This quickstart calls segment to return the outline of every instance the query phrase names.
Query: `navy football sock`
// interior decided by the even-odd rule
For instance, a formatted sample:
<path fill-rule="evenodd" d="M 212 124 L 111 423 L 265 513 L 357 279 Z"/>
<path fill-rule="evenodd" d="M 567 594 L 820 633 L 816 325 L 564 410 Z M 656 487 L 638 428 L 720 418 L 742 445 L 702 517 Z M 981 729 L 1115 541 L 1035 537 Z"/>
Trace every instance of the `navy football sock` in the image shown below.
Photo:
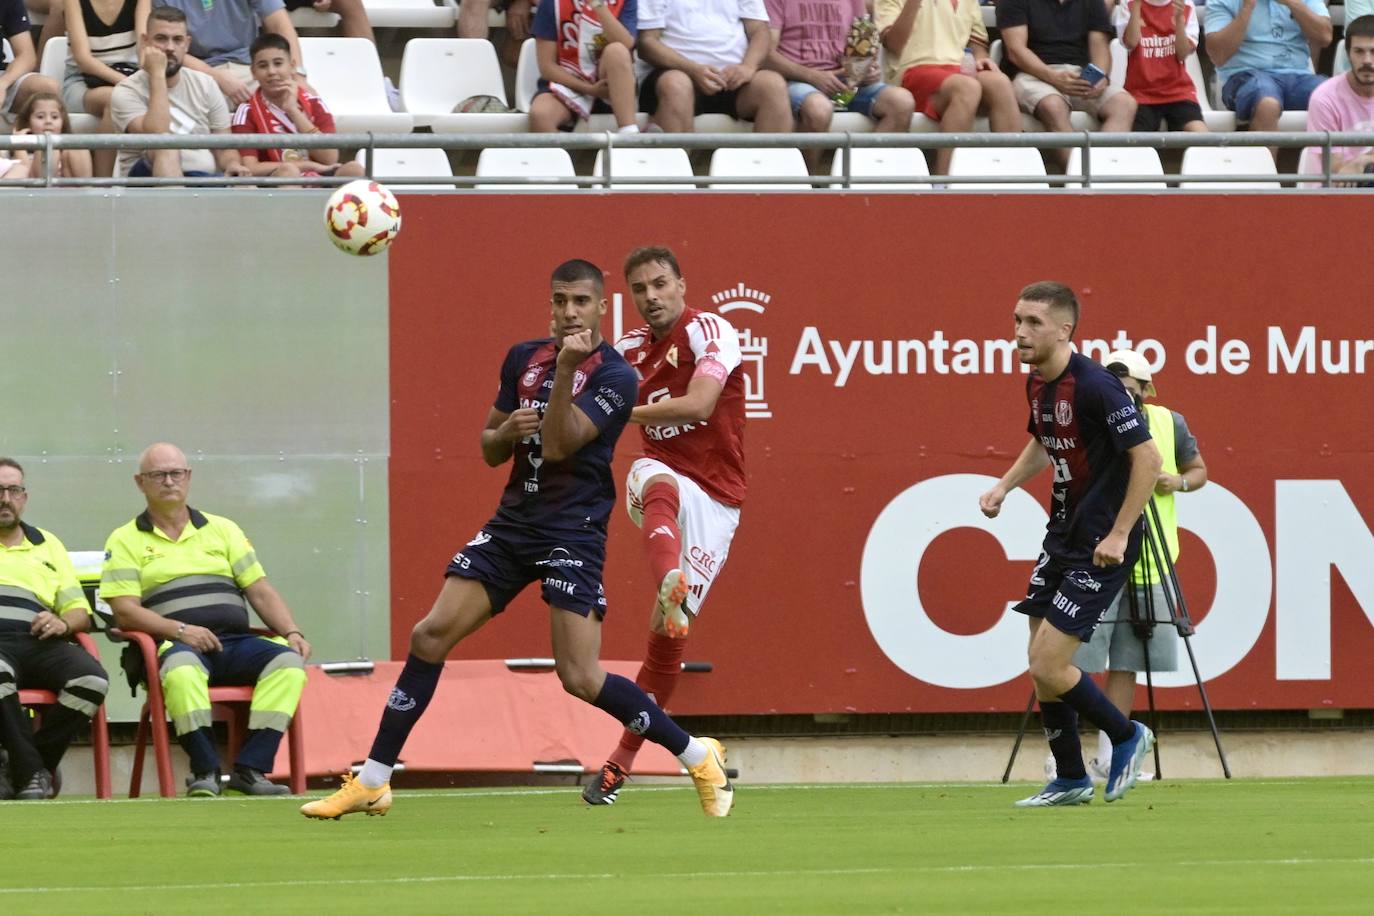
<path fill-rule="evenodd" d="M 1061 695 L 1060 699 L 1074 708 L 1081 716 L 1107 733 L 1114 745 L 1127 741 L 1134 735 L 1134 726 L 1121 713 L 1091 678 L 1083 675 L 1075 686 Z"/>
<path fill-rule="evenodd" d="M 682 729 L 638 686 L 628 678 L 608 673 L 602 688 L 592 704 L 607 712 L 623 723 L 628 730 L 664 747 L 676 756 L 682 754 L 689 744 L 690 736 Z"/>
<path fill-rule="evenodd" d="M 1080 780 L 1086 776 L 1078 730 L 1078 716 L 1074 709 L 1064 702 L 1041 700 L 1039 704 L 1045 734 L 1056 763 L 1057 777 Z"/>
<path fill-rule="evenodd" d="M 387 702 L 368 759 L 394 766 L 410 732 L 421 716 L 432 698 L 444 667 L 443 663 L 429 663 L 410 653 Z"/>

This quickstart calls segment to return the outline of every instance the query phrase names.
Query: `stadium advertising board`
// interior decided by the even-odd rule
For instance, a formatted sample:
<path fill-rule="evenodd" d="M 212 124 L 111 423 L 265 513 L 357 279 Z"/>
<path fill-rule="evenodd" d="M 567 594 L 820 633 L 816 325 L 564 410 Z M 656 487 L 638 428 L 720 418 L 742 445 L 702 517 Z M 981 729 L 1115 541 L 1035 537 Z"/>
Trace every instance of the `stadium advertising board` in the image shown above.
<path fill-rule="evenodd" d="M 547 333 L 548 272 L 564 258 L 585 256 L 610 271 L 607 336 L 638 323 L 618 266 L 636 244 L 668 244 L 681 258 L 691 304 L 725 314 L 741 333 L 751 409 L 747 435 L 750 493 L 729 563 L 694 631 L 687 657 L 713 662 L 715 672 L 686 683 L 673 704 L 682 713 L 932 712 L 1021 710 L 1027 695 L 1024 619 L 1008 609 L 1023 593 L 1047 519 L 1048 477 L 1013 495 L 997 521 L 983 519 L 975 501 L 1026 443 L 1025 379 L 1010 342 L 1015 294 L 1028 281 L 1057 278 L 1075 287 L 1085 310 L 1076 340 L 1090 356 L 1133 345 L 1153 363 L 1160 403 L 1184 414 L 1200 442 L 1212 482 L 1179 499 L 1182 586 L 1199 627 L 1193 646 L 1214 704 L 1223 708 L 1357 707 L 1374 704 L 1367 659 L 1374 655 L 1374 485 L 1370 472 L 1374 335 L 1360 292 L 1374 284 L 1374 261 L 1349 256 L 1362 225 L 1360 202 L 1348 197 L 1208 196 L 867 196 L 688 195 L 406 198 L 409 237 L 391 253 L 393 655 L 403 658 L 410 626 L 427 611 L 447 559 L 475 533 L 494 507 L 507 472 L 485 468 L 476 446 L 509 344 Z M 604 657 L 639 658 L 653 591 L 635 531 L 619 506 L 611 530 Z M 468 658 L 548 655 L 547 613 L 532 589 L 460 651 Z M 1198 706 L 1190 672 L 1159 676 L 1165 708 Z M 617 452 L 621 479 L 638 445 L 632 429 Z"/>

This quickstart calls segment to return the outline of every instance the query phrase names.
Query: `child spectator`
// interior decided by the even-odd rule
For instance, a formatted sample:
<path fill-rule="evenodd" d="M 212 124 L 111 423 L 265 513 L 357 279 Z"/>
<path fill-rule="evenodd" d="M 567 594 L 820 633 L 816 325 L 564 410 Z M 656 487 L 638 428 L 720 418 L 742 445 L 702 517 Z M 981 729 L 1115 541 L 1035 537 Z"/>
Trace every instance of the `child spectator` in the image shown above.
<path fill-rule="evenodd" d="M 67 110 L 59 96 L 52 92 L 37 92 L 28 98 L 17 115 L 15 134 L 39 136 L 50 133 L 59 135 L 70 132 L 70 122 Z M 92 160 L 89 150 L 71 150 L 55 151 L 51 174 L 56 178 L 88 178 L 92 176 Z M 3 175 L 4 180 L 18 180 L 24 178 L 39 178 L 45 175 L 45 151 L 39 149 L 35 151 L 15 150 L 13 164 Z"/>
<path fill-rule="evenodd" d="M 1186 58 L 1195 51 L 1199 32 L 1194 0 L 1122 0 L 1115 9 L 1114 22 L 1120 40 L 1129 53 L 1124 88 L 1138 103 L 1132 131 L 1143 132 L 1168 130 L 1207 131 L 1193 82 L 1185 65 Z"/>

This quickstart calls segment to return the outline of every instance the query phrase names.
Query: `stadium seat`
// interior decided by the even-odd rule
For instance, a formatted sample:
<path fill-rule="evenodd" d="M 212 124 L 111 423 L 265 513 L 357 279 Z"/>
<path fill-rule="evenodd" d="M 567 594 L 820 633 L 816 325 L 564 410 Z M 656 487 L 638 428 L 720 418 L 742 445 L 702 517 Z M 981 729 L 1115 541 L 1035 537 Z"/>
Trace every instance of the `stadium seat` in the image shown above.
<path fill-rule="evenodd" d="M 334 115 L 337 129 L 340 133 L 358 132 L 409 133 L 414 127 L 414 116 L 405 112 L 393 112 L 387 100 L 381 66 L 376 47 L 368 40 L 361 38 L 304 37 L 299 40 L 304 67 L 309 73 L 310 83 L 329 106 Z"/>
<path fill-rule="evenodd" d="M 290 11 L 289 16 L 293 26 L 298 29 L 302 28 L 331 29 L 338 25 L 341 18 L 338 14 L 331 12 L 321 12 L 316 10 L 311 6 L 307 5 Z"/>
<path fill-rule="evenodd" d="M 63 83 L 69 50 L 69 42 L 67 36 L 56 36 L 49 39 L 44 48 L 38 72 L 55 80 L 59 86 Z M 82 112 L 72 112 L 69 117 L 73 133 L 94 133 L 98 129 L 99 119 L 92 115 Z"/>
<path fill-rule="evenodd" d="M 1185 67 L 1194 85 L 1199 105 L 1202 110 L 1204 119 L 1209 131 L 1218 132 L 1232 132 L 1237 128 L 1234 112 L 1216 109 L 1213 104 L 1204 77 L 1198 53 L 1188 55 L 1185 61 Z"/>
<path fill-rule="evenodd" d="M 536 40 L 528 37 L 522 45 L 518 61 L 514 86 L 516 110 L 527 113 L 538 89 L 539 73 L 536 50 Z"/>
<path fill-rule="evenodd" d="M 954 148 L 949 168 L 951 176 L 1045 176 L 1044 163 L 1038 150 L 1028 147 L 996 147 L 964 148 Z M 997 183 L 968 183 L 950 182 L 948 188 L 956 190 L 1028 190 L 1049 188 L 1049 184 L 1045 182 Z"/>
<path fill-rule="evenodd" d="M 560 148 L 530 148 L 522 149 L 500 148 L 483 149 L 479 157 L 475 174 L 479 177 L 525 177 L 546 179 L 556 177 L 571 177 L 576 175 L 569 152 Z M 535 191 L 576 190 L 578 185 L 541 183 L 525 184 L 497 183 L 484 183 L 475 185 L 475 189 L 486 190 L 519 191 Z"/>
<path fill-rule="evenodd" d="M 1148 147 L 1092 147 L 1089 152 L 1092 177 L 1092 190 L 1114 190 L 1167 189 L 1167 184 L 1163 180 L 1164 171 L 1157 151 Z M 1100 181 L 1099 176 L 1124 176 L 1158 175 L 1162 179 L 1158 182 L 1139 183 Z M 1075 148 L 1071 152 L 1066 174 L 1072 176 L 1082 175 L 1083 149 Z M 1067 184 L 1067 188 L 1083 188 L 1081 184 Z"/>
<path fill-rule="evenodd" d="M 921 150 L 912 148 L 858 148 L 850 150 L 850 177 L 927 177 L 929 173 L 925 156 Z M 876 183 L 852 181 L 850 187 L 855 190 L 884 190 L 893 191 L 930 190 L 929 182 Z M 844 151 L 836 149 L 831 172 L 832 176 L 843 175 Z M 833 190 L 841 185 L 829 185 Z"/>
<path fill-rule="evenodd" d="M 693 177 L 694 173 L 687 152 L 679 148 L 612 148 L 610 176 L 614 182 L 628 177 L 637 178 L 662 178 Z M 631 185 L 627 184 L 619 187 L 631 190 L 668 190 L 687 191 L 696 189 L 695 183 L 674 184 L 648 183 Z M 593 176 L 604 176 L 605 150 L 600 150 L 594 163 Z"/>
<path fill-rule="evenodd" d="M 452 184 L 407 183 L 397 179 L 410 178 L 453 176 L 452 168 L 446 151 L 438 148 L 415 148 L 395 149 L 379 148 L 372 151 L 372 175 L 385 183 L 393 190 L 440 190 L 452 188 Z M 364 151 L 360 151 L 356 160 L 364 164 Z"/>
<path fill-rule="evenodd" d="M 525 132 L 528 128 L 528 116 L 521 111 L 470 113 L 454 113 L 454 107 L 473 96 L 492 96 L 506 104 L 507 98 L 500 68 L 493 45 L 485 39 L 433 38 L 412 38 L 406 44 L 401 63 L 400 92 L 406 110 L 414 115 L 418 126 L 426 126 L 436 133 L 499 132 Z"/>
<path fill-rule="evenodd" d="M 142 655 L 145 670 L 151 674 L 144 684 L 147 697 L 142 709 L 136 733 L 129 794 L 131 799 L 140 796 L 144 760 L 149 737 L 151 733 L 160 796 L 175 797 L 180 793 L 174 782 L 165 704 L 159 678 L 156 642 L 147 634 L 112 630 L 111 637 L 117 640 L 132 641 Z M 253 691 L 251 686 L 209 687 L 210 699 L 214 712 L 225 719 L 228 727 L 228 760 L 236 754 L 246 730 L 247 713 Z M 306 780 L 303 711 L 299 706 L 286 734 L 290 764 L 290 787 L 293 794 L 303 794 L 306 790 Z"/>
<path fill-rule="evenodd" d="M 693 130 L 698 133 L 726 133 L 749 132 L 753 130 L 752 122 L 738 120 L 726 114 L 708 113 L 694 116 Z"/>
<path fill-rule="evenodd" d="M 796 148 L 719 148 L 713 152 L 708 173 L 714 177 L 809 177 L 809 172 L 800 150 Z M 721 184 L 712 182 L 707 188 L 734 190 L 811 190 L 811 184 L 743 183 Z"/>
<path fill-rule="evenodd" d="M 449 2 L 437 4 L 432 0 L 364 0 L 364 6 L 370 22 L 374 28 L 429 28 L 452 29 L 456 22 L 457 4 Z"/>
<path fill-rule="evenodd" d="M 1274 161 L 1266 147 L 1190 147 L 1184 151 L 1180 175 L 1277 175 L 1277 170 Z M 1281 186 L 1278 181 L 1260 181 L 1238 182 L 1180 182 L 1180 189 L 1229 191 L 1252 189 L 1278 190 Z"/>
<path fill-rule="evenodd" d="M 91 738 L 94 778 L 97 797 L 103 799 L 112 798 L 109 734 L 105 706 L 101 704 L 91 722 Z M 29 709 L 41 720 L 43 709 L 58 704 L 58 697 L 55 692 L 37 689 L 22 689 L 17 692 L 20 705 Z M 100 654 L 93 640 L 85 633 L 76 633 L 75 638 L 78 645 L 99 662 Z"/>

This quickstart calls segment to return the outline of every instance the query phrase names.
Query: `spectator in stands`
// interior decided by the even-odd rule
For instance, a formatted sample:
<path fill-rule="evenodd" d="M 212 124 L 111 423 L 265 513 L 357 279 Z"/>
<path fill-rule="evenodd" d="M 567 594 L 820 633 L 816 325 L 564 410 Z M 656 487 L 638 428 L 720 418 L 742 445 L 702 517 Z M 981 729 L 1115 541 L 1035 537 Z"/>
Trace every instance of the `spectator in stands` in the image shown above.
<path fill-rule="evenodd" d="M 257 134 L 310 134 L 335 133 L 334 118 L 323 100 L 297 83 L 290 56 L 290 46 L 283 37 L 274 33 L 263 33 L 250 46 L 253 76 L 259 85 L 250 100 L 239 106 L 232 120 L 231 130 L 236 133 Z M 250 174 L 261 177 L 288 178 L 325 176 L 362 177 L 364 168 L 356 160 L 340 164 L 339 149 L 266 148 L 240 150 L 241 161 Z"/>
<path fill-rule="evenodd" d="M 1343 43 L 1350 66 L 1348 71 L 1325 82 L 1312 92 L 1308 108 L 1307 131 L 1374 132 L 1374 15 L 1366 15 L 1346 22 Z M 1331 157 L 1332 174 L 1374 174 L 1374 147 L 1333 147 Z M 1321 149 L 1313 147 L 1304 151 L 1301 172 L 1319 174 L 1323 172 Z M 1351 186 L 1352 182 L 1337 182 L 1338 185 Z M 1374 188 L 1374 184 L 1361 184 L 1366 188 Z"/>
<path fill-rule="evenodd" d="M 184 12 L 171 6 L 157 6 L 150 12 L 145 32 L 140 39 L 140 71 L 117 85 L 110 100 L 113 121 L 118 132 L 136 134 L 229 134 L 230 120 L 222 92 L 210 74 L 182 67 L 192 41 Z M 219 172 L 232 177 L 249 175 L 234 149 L 120 150 L 120 172 L 131 177 L 177 177 L 206 176 Z"/>
<path fill-rule="evenodd" d="M 66 0 L 55 5 L 54 15 L 63 19 L 68 40 L 68 52 L 61 94 L 68 111 L 88 113 L 100 119 L 98 133 L 114 133 L 114 127 L 109 115 L 109 101 L 114 85 L 138 70 L 138 40 L 150 9 L 150 0 Z M 112 150 L 99 150 L 92 153 L 95 171 L 102 176 L 111 175 L 116 153 Z"/>
<path fill-rule="evenodd" d="M 1374 0 L 1345 0 L 1343 6 L 1345 23 L 1350 23 L 1359 18 L 1368 15 L 1374 15 Z M 1333 76 L 1342 74 L 1350 69 L 1345 42 L 1337 44 L 1332 66 Z"/>
<path fill-rule="evenodd" d="M 1311 93 L 1325 78 L 1313 72 L 1313 57 L 1332 41 L 1333 29 L 1324 0 L 1268 0 L 1262 5 L 1253 0 L 1212 0 L 1206 4 L 1207 51 L 1217 70 L 1224 105 L 1236 112 L 1238 122 L 1256 131 L 1275 131 L 1284 110 L 1306 110 Z"/>
<path fill-rule="evenodd" d="M 1193 0 L 1122 0 L 1115 8 L 1114 20 L 1119 38 L 1129 54 L 1124 87 L 1138 103 L 1132 131 L 1182 130 L 1203 132 L 1207 130 L 1194 85 L 1184 61 L 1196 50 L 1199 30 Z"/>
<path fill-rule="evenodd" d="M 943 132 L 966 132 L 972 130 L 975 117 L 982 110 L 988 117 L 991 131 L 1001 133 L 1020 132 L 1022 122 L 1010 79 L 997 68 L 988 55 L 988 37 L 977 0 L 957 0 L 948 4 L 934 0 L 877 0 L 875 13 L 893 74 L 914 97 L 917 112 L 940 122 Z M 937 150 L 935 174 L 947 174 L 952 149 Z"/>
<path fill-rule="evenodd" d="M 284 36 L 291 48 L 291 59 L 297 73 L 304 76 L 297 33 L 281 0 L 161 0 L 167 5 L 181 10 L 186 16 L 192 44 L 185 58 L 185 67 L 212 76 L 229 105 L 235 107 L 247 101 L 256 87 L 251 72 L 249 48 L 261 29 Z"/>
<path fill-rule="evenodd" d="M 879 132 L 908 132 L 915 104 L 910 91 L 884 83 L 876 64 L 876 47 L 871 72 L 859 76 L 857 86 L 848 82 L 844 64 L 848 34 L 854 21 L 868 16 L 864 0 L 765 0 L 774 45 L 765 62 L 785 78 L 798 129 L 805 132 L 828 132 L 838 103 L 832 99 L 839 94 L 853 92 L 844 109 L 870 117 Z M 813 168 L 820 156 L 821 150 L 806 151 Z"/>
<path fill-rule="evenodd" d="M 375 33 L 362 0 L 284 0 L 284 5 L 288 15 L 296 10 L 309 8 L 321 14 L 333 13 L 339 16 L 339 29 L 344 37 L 363 38 L 376 46 Z M 399 93 L 389 77 L 385 77 L 384 82 L 389 104 L 396 111 L 401 111 L 403 107 L 400 101 Z"/>
<path fill-rule="evenodd" d="M 1123 132 L 1130 130 L 1137 108 L 1135 100 L 1120 87 L 1111 85 L 1109 40 L 1115 35 L 1104 0 L 997 0 L 997 23 L 1007 52 L 1002 68 L 1012 80 L 1017 100 L 1023 110 L 1037 117 L 1050 131 L 1072 132 L 1070 111 L 1084 111 L 1096 117 L 1104 131 Z M 1103 74 L 1093 82 L 1083 78 L 1083 71 L 1090 64 Z M 1061 166 L 1067 166 L 1070 150 L 1063 148 L 1053 151 Z"/>
<path fill-rule="evenodd" d="M 522 43 L 531 36 L 531 27 L 536 0 L 497 0 L 496 7 L 504 9 L 506 41 L 502 50 L 502 56 L 508 66 L 515 68 Z M 458 37 L 487 39 L 489 35 L 489 19 L 493 4 L 492 0 L 464 0 L 459 5 L 456 25 Z"/>
<path fill-rule="evenodd" d="M 530 130 L 535 133 L 570 129 L 593 113 L 613 112 L 620 132 L 637 132 L 637 102 L 633 57 L 637 28 L 637 0 L 588 0 L 583 10 L 551 1 L 539 4 L 533 26 L 540 77 L 537 92 L 530 106 Z"/>
<path fill-rule="evenodd" d="M 24 0 L 0 0 L 0 33 L 9 43 L 13 58 L 7 63 L 0 57 L 0 115 L 10 122 L 32 94 L 39 92 L 58 92 L 59 88 L 55 81 L 37 72 L 38 56 L 30 33 L 31 25 Z"/>
<path fill-rule="evenodd" d="M 791 132 L 793 121 L 786 83 L 780 73 L 760 69 L 773 43 L 763 0 L 641 0 L 638 11 L 640 71 L 640 109 L 650 112 L 654 123 L 668 133 L 691 132 L 695 114 L 719 113 L 754 122 L 754 132 Z"/>
<path fill-rule="evenodd" d="M 16 118 L 16 135 L 70 134 L 70 118 L 57 93 L 43 92 L 31 94 Z M 54 154 L 52 173 L 55 178 L 89 178 L 92 174 L 92 158 L 89 150 L 72 149 L 58 151 Z M 5 174 L 6 179 L 45 176 L 45 153 L 41 148 L 31 153 L 24 150 L 15 150 L 13 160 L 26 165 L 25 175 Z"/>

